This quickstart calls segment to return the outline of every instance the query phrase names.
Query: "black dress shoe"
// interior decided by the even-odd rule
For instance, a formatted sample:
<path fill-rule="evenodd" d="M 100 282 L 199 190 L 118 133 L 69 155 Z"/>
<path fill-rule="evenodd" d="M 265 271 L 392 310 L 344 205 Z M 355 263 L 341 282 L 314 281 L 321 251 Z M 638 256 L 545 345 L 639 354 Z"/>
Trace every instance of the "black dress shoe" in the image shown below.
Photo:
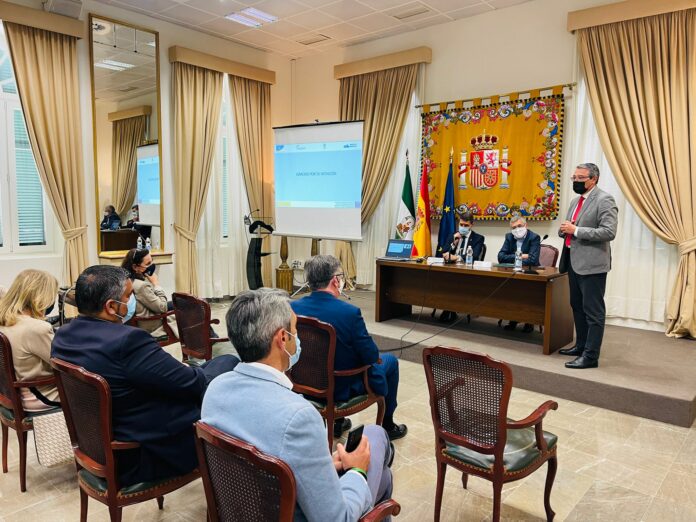
<path fill-rule="evenodd" d="M 509 321 L 508 324 L 503 327 L 504 330 L 509 331 L 513 331 L 516 329 L 518 322 L 516 321 Z"/>
<path fill-rule="evenodd" d="M 394 424 L 389 428 L 385 428 L 387 432 L 389 439 L 393 441 L 399 439 L 403 437 L 407 434 L 408 429 L 405 424 Z"/>
<path fill-rule="evenodd" d="M 450 319 L 452 312 L 446 311 L 445 309 L 440 315 L 438 319 L 439 322 L 446 323 L 450 321 Z"/>
<path fill-rule="evenodd" d="M 339 419 L 335 420 L 333 430 L 334 428 L 334 437 L 340 438 L 344 432 L 350 430 L 352 426 L 351 420 L 347 418 Z"/>
<path fill-rule="evenodd" d="M 560 349 L 558 353 L 561 355 L 566 355 L 570 356 L 579 357 L 584 353 L 584 348 L 581 348 L 577 346 L 572 346 L 574 347 L 564 349 Z"/>
<path fill-rule="evenodd" d="M 525 333 L 530 333 L 534 331 L 534 325 L 533 325 L 529 323 L 525 323 L 522 329 L 522 332 Z"/>
<path fill-rule="evenodd" d="M 575 360 L 565 363 L 565 368 L 575 369 L 598 368 L 598 360 L 592 360 L 582 356 L 575 358 Z"/>

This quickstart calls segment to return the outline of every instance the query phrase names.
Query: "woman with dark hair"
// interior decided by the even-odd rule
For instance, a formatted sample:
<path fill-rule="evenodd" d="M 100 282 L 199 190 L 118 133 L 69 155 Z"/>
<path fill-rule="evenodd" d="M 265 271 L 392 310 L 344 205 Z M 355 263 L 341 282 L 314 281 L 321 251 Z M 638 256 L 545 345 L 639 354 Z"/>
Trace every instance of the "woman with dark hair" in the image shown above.
<path fill-rule="evenodd" d="M 104 217 L 101 222 L 100 225 L 101 230 L 117 230 L 120 226 L 121 221 L 119 216 L 116 212 L 115 206 L 111 205 L 106 205 L 104 212 Z"/>
<path fill-rule="evenodd" d="M 128 271 L 133 284 L 133 289 L 136 301 L 136 317 L 148 317 L 164 313 L 172 308 L 166 294 L 159 284 L 159 279 L 155 272 L 156 266 L 148 249 L 130 249 L 126 255 L 122 263 L 121 267 Z M 149 332 L 154 338 L 166 335 L 160 320 L 139 322 L 138 326 Z M 172 316 L 168 322 L 176 334 L 175 320 Z"/>

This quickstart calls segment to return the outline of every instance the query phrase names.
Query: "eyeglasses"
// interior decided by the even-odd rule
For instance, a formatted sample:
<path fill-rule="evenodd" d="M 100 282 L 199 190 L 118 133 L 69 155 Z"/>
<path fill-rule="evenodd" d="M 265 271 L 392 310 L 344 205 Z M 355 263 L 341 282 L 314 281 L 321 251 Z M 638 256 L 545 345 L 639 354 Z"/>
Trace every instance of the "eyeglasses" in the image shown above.
<path fill-rule="evenodd" d="M 574 176 L 571 176 L 571 180 L 574 181 L 580 181 L 584 182 L 590 179 L 589 177 L 584 177 L 582 178 Z"/>
<path fill-rule="evenodd" d="M 333 275 L 335 276 L 333 277 L 338 277 L 345 278 L 345 274 L 343 273 L 337 273 Z"/>

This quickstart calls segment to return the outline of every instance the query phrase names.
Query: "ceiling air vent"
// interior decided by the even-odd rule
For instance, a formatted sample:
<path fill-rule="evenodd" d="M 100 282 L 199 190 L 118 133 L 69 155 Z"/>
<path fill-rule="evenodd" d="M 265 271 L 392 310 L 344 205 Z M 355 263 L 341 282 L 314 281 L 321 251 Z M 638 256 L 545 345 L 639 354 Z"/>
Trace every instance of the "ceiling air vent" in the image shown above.
<path fill-rule="evenodd" d="M 43 4 L 44 10 L 50 12 L 69 17 L 77 19 L 80 17 L 83 6 L 82 0 L 44 0 Z"/>
<path fill-rule="evenodd" d="M 413 18 L 420 16 L 431 11 L 427 6 L 420 2 L 413 2 L 388 11 L 387 13 L 398 20 L 403 21 L 408 21 Z"/>
<path fill-rule="evenodd" d="M 311 35 L 307 37 L 296 41 L 299 43 L 305 45 L 313 45 L 320 42 L 325 41 L 331 38 L 327 36 L 322 34 L 314 34 L 316 35 Z"/>

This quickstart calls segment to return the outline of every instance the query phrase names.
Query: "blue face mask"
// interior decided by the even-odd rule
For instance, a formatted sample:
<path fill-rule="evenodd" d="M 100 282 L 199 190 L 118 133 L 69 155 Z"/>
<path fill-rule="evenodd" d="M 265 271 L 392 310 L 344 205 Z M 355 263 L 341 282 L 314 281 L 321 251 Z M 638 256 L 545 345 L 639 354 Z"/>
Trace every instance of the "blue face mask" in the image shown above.
<path fill-rule="evenodd" d="M 289 365 L 286 371 L 290 370 L 295 364 L 299 361 L 301 353 L 301 342 L 299 337 L 297 334 L 293 334 L 287 330 L 286 331 L 287 333 L 295 338 L 296 349 L 295 353 L 291 354 L 286 350 L 284 351 L 288 354 L 289 358 Z"/>
<path fill-rule="evenodd" d="M 463 226 L 459 226 L 459 233 L 464 236 L 466 236 L 468 235 L 470 231 L 470 227 Z"/>
<path fill-rule="evenodd" d="M 119 314 L 115 314 L 121 319 L 122 323 L 126 323 L 135 315 L 136 307 L 136 301 L 134 293 L 131 293 L 129 300 L 126 304 L 120 301 L 115 301 L 121 304 L 125 304 L 127 307 L 127 312 L 125 316 L 120 316 Z"/>

